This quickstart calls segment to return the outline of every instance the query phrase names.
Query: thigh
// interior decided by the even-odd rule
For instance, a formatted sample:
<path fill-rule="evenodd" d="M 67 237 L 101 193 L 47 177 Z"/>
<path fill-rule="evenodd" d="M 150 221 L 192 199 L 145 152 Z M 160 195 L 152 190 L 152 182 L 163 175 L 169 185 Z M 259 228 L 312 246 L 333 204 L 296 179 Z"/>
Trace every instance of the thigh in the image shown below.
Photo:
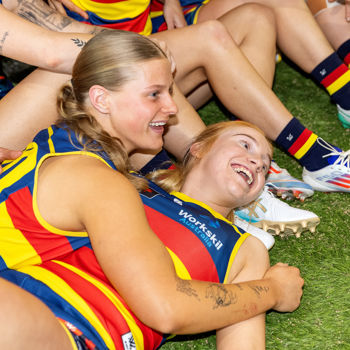
<path fill-rule="evenodd" d="M 0 277 L 0 324 L 2 336 L 0 338 L 0 349 L 20 350 L 25 349 L 66 350 L 70 350 L 74 349 L 73 344 L 68 332 L 44 303 L 29 293 L 12 283 Z"/>
<path fill-rule="evenodd" d="M 70 76 L 37 69 L 23 80 L 0 101 L 0 146 L 15 149 L 23 149 L 33 138 L 37 132 L 49 126 L 56 121 L 58 116 L 56 106 L 57 94 L 62 84 L 68 80 Z"/>

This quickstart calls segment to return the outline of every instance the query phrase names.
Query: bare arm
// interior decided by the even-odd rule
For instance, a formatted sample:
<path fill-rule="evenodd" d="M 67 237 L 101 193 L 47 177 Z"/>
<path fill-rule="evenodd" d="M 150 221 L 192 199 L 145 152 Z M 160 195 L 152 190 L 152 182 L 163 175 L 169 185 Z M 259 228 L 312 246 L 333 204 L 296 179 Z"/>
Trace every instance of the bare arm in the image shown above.
<path fill-rule="evenodd" d="M 162 332 L 183 334 L 217 329 L 262 313 L 278 305 L 280 311 L 293 311 L 299 304 L 301 295 L 301 277 L 297 283 L 300 293 L 293 301 L 281 304 L 283 286 L 271 276 L 265 279 L 242 283 L 238 285 L 223 285 L 199 281 L 189 281 L 178 278 L 171 259 L 164 246 L 149 227 L 139 195 L 132 185 L 120 174 L 108 168 L 99 161 L 85 157 L 72 156 L 53 159 L 41 170 L 39 181 L 38 203 L 41 213 L 50 224 L 63 229 L 77 230 L 86 229 L 89 234 L 96 256 L 104 272 L 142 322 Z"/>
<path fill-rule="evenodd" d="M 70 73 L 75 59 L 77 55 L 85 44 L 92 36 L 91 34 L 82 34 L 62 33 L 54 32 L 36 25 L 27 21 L 12 13 L 0 5 L 0 55 L 12 58 L 23 62 L 50 70 L 65 73 Z"/>

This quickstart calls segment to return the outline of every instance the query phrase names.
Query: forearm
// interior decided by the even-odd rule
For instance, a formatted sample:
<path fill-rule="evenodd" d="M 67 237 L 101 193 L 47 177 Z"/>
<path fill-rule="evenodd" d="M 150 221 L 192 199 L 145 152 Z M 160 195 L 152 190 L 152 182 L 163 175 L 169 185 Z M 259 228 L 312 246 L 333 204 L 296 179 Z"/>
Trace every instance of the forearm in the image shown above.
<path fill-rule="evenodd" d="M 172 298 L 167 298 L 176 304 L 171 318 L 176 321 L 173 323 L 169 324 L 169 329 L 160 329 L 160 331 L 178 334 L 187 334 L 196 333 L 219 329 L 246 320 L 255 316 L 261 314 L 274 307 L 276 301 L 275 292 L 269 280 L 265 280 L 251 281 L 238 284 L 229 284 L 223 285 L 198 281 L 187 281 L 178 279 L 176 287 L 176 291 Z M 167 325 L 167 320 L 163 320 L 161 326 Z"/>
<path fill-rule="evenodd" d="M 26 63 L 57 72 L 70 73 L 74 62 L 77 55 L 85 44 L 93 35 L 87 34 L 57 33 L 33 24 L 15 15 L 0 5 L 0 55 L 12 58 Z"/>

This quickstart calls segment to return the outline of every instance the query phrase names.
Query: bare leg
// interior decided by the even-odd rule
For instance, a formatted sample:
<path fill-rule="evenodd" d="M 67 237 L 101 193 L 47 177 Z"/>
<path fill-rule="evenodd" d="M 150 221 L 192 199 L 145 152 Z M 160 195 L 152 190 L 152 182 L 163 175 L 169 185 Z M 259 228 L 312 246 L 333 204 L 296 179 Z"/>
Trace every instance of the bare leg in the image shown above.
<path fill-rule="evenodd" d="M 331 54 L 334 51 L 314 19 L 304 0 L 254 0 L 254 2 L 262 4 L 271 8 L 274 12 L 277 25 L 277 43 L 281 50 L 293 61 L 306 72 L 310 73 L 313 68 Z M 253 0 L 211 0 L 199 13 L 199 21 L 218 18 L 232 9 L 243 3 L 249 3 Z"/>
<path fill-rule="evenodd" d="M 335 7 L 326 9 L 319 13 L 315 18 L 318 23 L 334 49 L 338 49 L 341 44 L 350 39 L 350 23 L 345 21 L 345 14 L 344 5 L 340 5 Z"/>
<path fill-rule="evenodd" d="M 265 349 L 265 314 L 261 314 L 253 318 L 226 328 L 217 331 L 217 350 L 250 349 Z M 240 283 L 240 282 L 262 278 L 269 267 L 269 258 L 266 249 L 262 244 L 262 243 L 253 237 L 249 237 L 241 247 L 234 262 L 230 275 L 231 278 L 230 283 Z M 257 290 L 254 292 L 258 293 L 261 292 Z"/>
<path fill-rule="evenodd" d="M 57 93 L 60 86 L 68 80 L 70 76 L 37 69 L 23 80 L 0 101 L 0 125 L 1 123 L 0 134 L 1 146 L 13 149 L 23 149 L 32 139 L 37 132 L 55 122 L 57 117 L 56 102 Z"/>
<path fill-rule="evenodd" d="M 270 88 L 257 72 L 234 42 L 222 23 L 215 21 L 208 21 L 198 25 L 160 33 L 154 36 L 166 41 L 177 63 L 178 70 L 175 78 L 180 89 L 185 95 L 191 92 L 194 88 L 208 79 L 213 90 L 224 105 L 234 114 L 261 127 L 270 139 L 274 140 L 288 123 L 293 118 Z M 196 39 L 206 37 L 205 41 Z M 184 51 L 192 53 L 184 55 Z M 231 66 L 234 61 L 234 67 Z"/>
<path fill-rule="evenodd" d="M 19 350 L 23 349 L 34 350 L 40 349 L 53 350 L 72 350 L 72 346 L 65 330 L 53 314 L 40 300 L 13 284 L 1 278 L 0 279 L 0 298 L 1 306 L 0 321 L 1 327 L 0 348 L 3 349 Z"/>

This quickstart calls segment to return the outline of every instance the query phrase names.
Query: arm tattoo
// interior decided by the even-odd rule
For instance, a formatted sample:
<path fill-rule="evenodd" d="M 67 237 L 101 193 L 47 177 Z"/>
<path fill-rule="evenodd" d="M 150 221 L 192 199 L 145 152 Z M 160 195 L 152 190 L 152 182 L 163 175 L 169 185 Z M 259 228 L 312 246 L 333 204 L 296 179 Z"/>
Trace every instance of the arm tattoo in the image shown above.
<path fill-rule="evenodd" d="M 257 285 L 253 286 L 249 286 L 255 293 L 258 297 L 259 299 L 261 295 L 263 293 L 268 293 L 269 289 L 268 287 L 260 286 Z"/>
<path fill-rule="evenodd" d="M 74 21 L 67 17 L 61 15 L 47 5 L 41 0 L 19 0 L 18 5 L 15 11 L 19 16 L 33 23 L 54 31 L 62 31 L 69 25 Z"/>
<path fill-rule="evenodd" d="M 237 302 L 237 296 L 231 292 L 226 289 L 223 285 L 212 285 L 206 289 L 206 298 L 211 299 L 214 301 L 213 309 L 218 309 L 216 308 L 228 306 Z"/>
<path fill-rule="evenodd" d="M 0 41 L 0 55 L 2 54 L 3 50 L 3 46 L 5 42 L 7 37 L 7 36 L 10 34 L 6 31 L 3 35 Z"/>
<path fill-rule="evenodd" d="M 197 300 L 201 300 L 200 299 L 195 289 L 192 288 L 191 285 L 190 281 L 186 280 L 183 280 L 179 278 L 178 280 L 177 278 L 177 291 L 179 291 L 188 295 L 189 296 L 194 296 Z"/>
<path fill-rule="evenodd" d="M 73 38 L 71 39 L 76 46 L 81 48 L 85 46 L 86 42 L 87 41 L 84 41 L 78 38 Z"/>

